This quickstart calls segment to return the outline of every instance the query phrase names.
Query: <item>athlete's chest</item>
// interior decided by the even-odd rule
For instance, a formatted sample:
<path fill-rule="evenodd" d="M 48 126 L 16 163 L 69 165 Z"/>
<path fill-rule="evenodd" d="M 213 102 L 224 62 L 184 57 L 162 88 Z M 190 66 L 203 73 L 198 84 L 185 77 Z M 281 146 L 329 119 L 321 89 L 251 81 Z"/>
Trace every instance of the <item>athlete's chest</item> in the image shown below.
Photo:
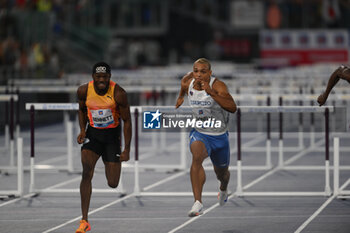
<path fill-rule="evenodd" d="M 89 109 L 108 109 L 115 108 L 116 104 L 114 96 L 114 85 L 110 85 L 106 93 L 102 95 L 98 94 L 95 90 L 93 86 L 93 83 L 89 83 L 89 86 L 87 94 L 86 105 Z"/>
<path fill-rule="evenodd" d="M 107 94 L 103 96 L 95 95 L 87 96 L 86 104 L 88 108 L 95 109 L 100 109 L 111 108 L 115 107 L 116 104 L 114 99 L 112 95 Z"/>
<path fill-rule="evenodd" d="M 204 90 L 200 91 L 190 88 L 188 94 L 189 104 L 194 107 L 211 107 L 213 106 L 215 102 L 211 96 L 205 91 Z"/>

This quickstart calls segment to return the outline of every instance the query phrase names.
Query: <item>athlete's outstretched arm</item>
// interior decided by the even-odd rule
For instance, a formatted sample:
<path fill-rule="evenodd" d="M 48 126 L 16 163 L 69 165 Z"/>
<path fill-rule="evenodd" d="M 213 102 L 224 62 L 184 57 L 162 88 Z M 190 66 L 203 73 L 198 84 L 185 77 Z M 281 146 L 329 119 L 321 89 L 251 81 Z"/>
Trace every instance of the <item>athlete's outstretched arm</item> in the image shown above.
<path fill-rule="evenodd" d="M 217 79 L 213 84 L 211 89 L 207 82 L 202 82 L 202 87 L 218 104 L 224 109 L 229 112 L 234 113 L 237 109 L 236 103 L 231 95 L 228 91 L 227 87 L 225 83 Z"/>
<path fill-rule="evenodd" d="M 130 107 L 128 102 L 127 95 L 126 91 L 122 88 L 118 86 L 115 87 L 118 88 L 115 93 L 115 99 L 119 108 L 120 114 L 120 116 L 124 123 L 123 131 L 124 137 L 124 149 L 120 156 L 120 161 L 128 161 L 130 157 L 130 146 L 132 134 L 132 125 L 131 120 Z"/>
<path fill-rule="evenodd" d="M 349 68 L 344 66 L 341 66 L 333 72 L 330 77 L 328 81 L 327 87 L 324 93 L 323 93 L 318 97 L 317 101 L 321 107 L 324 103 L 325 103 L 327 99 L 329 94 L 334 86 L 336 85 L 340 78 L 349 82 L 350 82 L 350 72 Z"/>
<path fill-rule="evenodd" d="M 77 91 L 77 94 L 79 105 L 78 115 L 79 119 L 80 132 L 77 138 L 77 142 L 81 145 L 84 141 L 86 136 L 86 131 L 87 117 L 87 113 L 86 100 L 87 94 L 88 84 L 84 84 L 80 86 Z"/>
<path fill-rule="evenodd" d="M 184 101 L 184 97 L 188 90 L 189 82 L 193 76 L 193 74 L 191 71 L 184 76 L 183 77 L 181 81 L 181 88 L 179 94 L 179 95 L 176 102 L 175 107 L 176 108 L 180 107 L 182 105 Z"/>

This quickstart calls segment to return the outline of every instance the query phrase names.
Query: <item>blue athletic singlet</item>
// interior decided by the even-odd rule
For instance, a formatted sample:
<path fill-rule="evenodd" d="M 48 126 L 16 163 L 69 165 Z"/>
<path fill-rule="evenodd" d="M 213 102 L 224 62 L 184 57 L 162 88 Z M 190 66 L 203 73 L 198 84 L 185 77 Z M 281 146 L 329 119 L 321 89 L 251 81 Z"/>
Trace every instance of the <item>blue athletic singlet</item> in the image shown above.
<path fill-rule="evenodd" d="M 192 112 L 194 117 L 198 120 L 205 121 L 211 118 L 211 122 L 215 122 L 220 121 L 222 126 L 218 127 L 206 127 L 196 128 L 196 130 L 202 133 L 210 135 L 219 135 L 224 134 L 227 130 L 229 115 L 229 113 L 225 110 L 217 103 L 215 101 L 209 94 L 207 94 L 205 90 L 197 90 L 193 88 L 194 78 L 189 85 L 188 94 L 189 105 L 192 107 Z M 215 78 L 211 76 L 209 84 L 211 88 L 213 84 L 215 79 Z"/>
<path fill-rule="evenodd" d="M 215 166 L 220 167 L 225 167 L 229 166 L 230 158 L 230 152 L 228 134 L 227 130 L 229 115 L 229 113 L 220 106 L 211 96 L 207 94 L 205 90 L 196 90 L 193 88 L 194 78 L 189 85 L 188 94 L 189 103 L 192 108 L 192 112 L 195 119 L 204 121 L 209 119 L 221 121 L 221 127 L 197 127 L 191 131 L 190 136 L 190 146 L 195 141 L 202 141 L 206 148 L 208 155 Z M 215 78 L 211 76 L 209 84 L 211 88 L 213 84 L 215 79 Z"/>

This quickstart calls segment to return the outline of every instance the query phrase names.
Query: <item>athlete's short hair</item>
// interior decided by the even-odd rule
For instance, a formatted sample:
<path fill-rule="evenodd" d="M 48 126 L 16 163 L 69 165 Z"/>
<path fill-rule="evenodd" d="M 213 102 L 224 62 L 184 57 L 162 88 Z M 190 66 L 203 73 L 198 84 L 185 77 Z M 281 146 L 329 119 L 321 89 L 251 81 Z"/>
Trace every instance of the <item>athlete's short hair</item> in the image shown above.
<path fill-rule="evenodd" d="M 111 69 L 109 65 L 105 62 L 99 62 L 94 65 L 92 70 L 92 74 L 99 73 L 104 73 L 111 74 Z"/>
<path fill-rule="evenodd" d="M 208 65 L 208 69 L 211 70 L 211 65 L 209 60 L 205 58 L 201 58 L 197 59 L 194 63 L 208 64 L 206 65 Z"/>

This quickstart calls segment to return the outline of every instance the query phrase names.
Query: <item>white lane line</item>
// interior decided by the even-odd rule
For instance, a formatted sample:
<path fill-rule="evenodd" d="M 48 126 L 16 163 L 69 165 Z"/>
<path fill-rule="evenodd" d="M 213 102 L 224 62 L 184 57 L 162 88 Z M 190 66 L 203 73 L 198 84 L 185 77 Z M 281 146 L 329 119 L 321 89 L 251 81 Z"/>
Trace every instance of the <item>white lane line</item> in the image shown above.
<path fill-rule="evenodd" d="M 107 204 L 99 208 L 92 211 L 89 211 L 88 215 L 90 216 L 92 214 L 102 210 L 113 205 L 125 200 L 129 198 L 134 196 L 134 194 L 132 193 L 122 198 Z M 79 220 L 80 218 L 81 220 L 81 216 L 80 216 L 73 219 L 67 221 L 57 226 L 43 232 L 41 233 L 47 233 L 60 228 L 74 222 Z M 169 181 L 180 176 L 177 174 L 175 174 L 151 185 L 145 187 L 144 190 L 147 190 L 156 186 L 160 185 L 164 183 L 163 181 Z M 178 173 L 182 175 L 186 172 L 184 172 Z"/>
<path fill-rule="evenodd" d="M 100 207 L 89 212 L 89 215 L 100 211 L 113 205 L 123 201 L 135 195 L 131 194 L 130 194 L 123 197 L 122 198 L 115 201 L 109 203 Z M 46 233 L 51 232 L 69 224 L 79 220 L 81 219 L 81 216 L 75 218 L 65 222 L 55 227 L 54 227 L 42 232 L 42 233 Z"/>
<path fill-rule="evenodd" d="M 201 217 L 202 217 L 207 213 L 219 206 L 219 203 L 217 203 L 212 206 L 205 210 L 204 210 L 203 214 L 196 217 L 193 217 L 191 218 L 187 221 L 175 228 L 169 231 L 168 233 L 173 233 L 177 231 L 186 226 L 195 221 Z M 228 201 L 235 196 L 236 193 L 231 193 L 233 194 L 229 195 L 227 201 Z M 245 189 L 250 186 L 251 183 L 255 184 L 255 179 L 254 181 L 253 181 L 244 187 L 242 188 Z M 274 170 L 272 170 L 265 174 L 271 175 L 267 173 L 269 173 Z M 260 180 L 260 177 L 257 179 L 256 180 Z"/>
<path fill-rule="evenodd" d="M 324 202 L 322 206 L 317 210 L 301 225 L 294 233 L 299 233 L 314 219 L 325 209 L 328 205 L 329 204 L 337 197 L 336 195 L 332 195 L 331 197 Z M 345 183 L 340 187 L 340 190 L 344 188 L 349 184 Z"/>
<path fill-rule="evenodd" d="M 62 185 L 67 185 L 67 184 L 75 182 L 81 180 L 81 176 L 77 176 L 79 177 L 72 178 L 71 180 L 64 181 L 60 183 L 56 184 L 46 188 L 42 189 L 43 192 L 47 190 L 53 189 L 59 187 L 64 186 Z M 40 191 L 39 192 L 40 194 Z"/>
<path fill-rule="evenodd" d="M 178 173 L 159 181 L 155 183 L 145 187 L 143 190 L 146 191 L 150 189 L 160 185 L 164 183 L 172 180 L 178 177 L 187 173 L 189 171 L 183 171 L 179 173 Z M 129 194 L 121 199 L 119 199 L 115 201 L 105 205 L 99 208 L 89 212 L 89 215 L 104 209 L 110 206 L 127 199 L 134 196 L 133 194 Z M 48 230 L 43 232 L 44 233 L 50 232 L 54 230 L 58 229 L 73 222 L 77 221 L 82 217 L 80 216 L 79 216 L 64 223 Z M 75 178 L 70 181 L 63 182 L 47 188 L 45 189 L 51 189 L 49 188 L 60 186 L 64 183 L 66 184 L 71 182 L 77 178 Z M 76 177 L 79 178 L 80 180 L 80 177 Z"/>
<path fill-rule="evenodd" d="M 28 194 L 22 197 L 11 200 L 4 203 L 0 204 L 0 207 L 7 206 L 5 205 L 11 204 L 23 199 L 29 198 L 38 194 L 34 193 L 31 193 L 29 194 Z"/>
<path fill-rule="evenodd" d="M 187 173 L 189 171 L 185 170 L 187 171 L 182 171 L 178 173 L 168 177 L 155 183 L 148 186 L 142 189 L 142 191 L 146 191 L 151 189 L 155 187 L 160 185 L 177 178 Z"/>
<path fill-rule="evenodd" d="M 262 180 L 276 172 L 284 168 L 282 167 L 276 167 L 271 170 L 258 178 L 245 186 L 244 189 L 247 189 L 251 187 Z M 303 151 L 295 155 L 285 162 L 285 166 L 286 165 L 305 155 L 307 153 L 313 150 L 312 149 L 310 146 L 310 148 Z M 322 140 L 321 140 L 314 145 L 316 145 L 320 144 L 324 141 Z"/>
<path fill-rule="evenodd" d="M 288 219 L 291 218 L 295 218 L 306 217 L 310 215 L 289 215 L 284 216 L 278 215 L 266 215 L 260 216 L 262 215 L 257 215 L 255 216 L 234 216 L 214 217 L 202 217 L 202 219 L 226 219 L 230 220 L 235 219 L 240 219 L 244 220 L 249 219 L 260 219 L 264 218 L 268 219 L 273 218 L 284 218 Z M 212 209 L 206 211 L 204 211 L 203 215 L 196 217 L 191 218 L 190 220 L 182 225 L 177 227 L 167 233 L 173 233 L 179 230 L 190 223 L 196 220 L 211 210 Z M 350 216 L 348 215 L 325 215 L 324 217 L 329 218 L 339 219 L 337 218 L 342 217 L 348 218 Z M 213 209 L 217 207 L 219 205 L 218 203 L 210 207 Z M 300 233 L 300 231 L 296 231 L 293 233 Z M 135 219 L 135 221 L 139 221 L 141 219 Z M 176 219 L 182 219 L 180 218 L 173 218 Z"/>
<path fill-rule="evenodd" d="M 153 184 L 147 186 L 143 188 L 142 187 L 142 191 L 147 191 L 160 185 L 177 178 L 181 176 L 187 174 L 185 173 L 189 173 L 189 169 L 184 170 L 186 171 L 182 171 L 171 176 L 165 178 Z M 203 166 L 207 166 L 207 165 L 211 164 L 210 160 L 206 160 L 203 162 Z"/>
<path fill-rule="evenodd" d="M 207 217 L 209 216 L 202 217 L 202 219 L 215 220 L 224 220 L 222 219 L 232 220 L 239 219 L 237 220 L 256 219 L 269 219 L 273 218 L 274 219 L 278 218 L 283 219 L 296 218 L 298 219 L 302 217 L 309 217 L 309 215 L 256 215 L 254 216 L 213 216 Z M 89 217 L 89 221 L 90 220 L 94 222 L 117 221 L 151 221 L 156 220 L 154 221 L 165 220 L 180 220 L 187 219 L 187 217 L 149 217 L 141 216 L 139 217 L 118 217 L 113 218 L 99 217 Z M 11 222 L 15 223 L 20 222 L 27 222 L 29 223 L 34 222 L 38 222 L 57 221 L 59 218 L 42 218 L 38 219 L 0 219 L 0 222 Z M 331 219 L 348 218 L 350 217 L 350 215 L 343 214 L 341 215 L 322 215 L 323 218 Z M 67 219 L 61 219 L 63 221 Z"/>
<path fill-rule="evenodd" d="M 199 218 L 203 216 L 207 213 L 216 208 L 216 207 L 220 205 L 217 203 L 215 204 L 209 208 L 205 210 L 204 211 L 202 215 L 195 217 L 193 217 L 187 221 L 175 228 L 169 231 L 168 233 L 173 233 L 177 231 L 191 223 L 195 221 Z M 265 174 L 267 176 L 273 174 L 271 172 L 275 170 L 276 168 Z M 228 200 L 232 198 L 234 195 L 234 193 L 228 196 Z M 255 181 L 251 182 L 254 186 L 254 182 Z M 253 139 L 252 141 L 256 140 L 257 139 Z M 243 189 L 246 188 L 248 187 L 244 187 Z M 249 140 L 248 142 L 245 143 L 249 143 Z M 263 179 L 266 177 L 262 178 Z M 246 186 L 248 186 L 249 184 Z"/>
<path fill-rule="evenodd" d="M 300 233 L 308 224 L 322 212 L 322 210 L 328 206 L 328 204 L 330 204 L 336 196 L 334 195 L 332 196 L 325 202 L 323 204 L 319 209 L 306 220 L 294 233 Z"/>
<path fill-rule="evenodd" d="M 265 136 L 263 135 L 258 135 L 254 138 L 250 139 L 241 145 L 241 147 L 242 149 L 247 147 L 251 147 L 256 144 L 260 143 L 261 141 L 265 140 Z M 233 144 L 233 146 L 230 150 L 230 156 L 234 156 L 236 155 L 237 147 L 236 143 L 237 137 L 235 136 L 231 138 L 230 139 L 230 144 Z"/>
<path fill-rule="evenodd" d="M 97 212 L 117 203 L 123 200 L 125 200 L 133 196 L 133 194 L 129 194 L 121 199 L 119 199 L 106 205 L 94 210 L 88 213 L 90 214 Z M 64 223 L 51 229 L 44 232 L 42 233 L 50 232 L 54 230 L 58 229 L 68 224 L 78 220 L 82 217 L 80 216 L 79 216 Z M 36 195 L 36 193 L 32 193 L 23 197 L 4 203 L 0 206 L 1 208 L 1 206 L 16 202 L 22 199 L 30 197 Z M 73 182 L 78 178 L 80 179 L 80 177 L 77 177 L 71 180 L 59 183 L 59 184 L 54 185 L 47 188 L 45 189 L 49 189 L 53 187 L 57 187 L 62 185 L 62 183 L 68 184 L 67 183 Z M 145 190 L 149 190 L 147 189 L 153 188 L 162 184 L 166 182 L 162 181 L 163 180 L 156 182 L 157 185 L 153 184 L 148 186 L 143 189 Z M 171 178 L 174 177 L 176 178 L 179 177 L 179 174 L 177 174 L 173 175 L 173 176 L 165 178 L 164 180 L 169 181 L 175 178 Z M 217 204 L 204 211 L 204 213 L 206 213 L 215 208 L 219 205 Z M 187 173 L 183 171 L 182 173 L 181 171 L 181 175 Z M 232 195 L 228 197 L 228 200 L 232 197 L 234 196 Z"/>
<path fill-rule="evenodd" d="M 73 178 L 69 180 L 56 184 L 43 189 L 41 190 L 48 190 L 52 189 L 68 184 L 76 181 L 81 179 L 81 176 L 80 176 Z M 5 202 L 1 204 L 0 203 L 0 207 L 17 202 L 24 199 L 29 198 L 38 194 L 39 193 L 30 193 L 22 197 L 16 198 L 12 200 Z"/>
<path fill-rule="evenodd" d="M 266 140 L 265 135 L 260 135 L 262 136 L 258 136 L 254 139 L 243 144 L 242 149 L 244 149 L 244 147 L 252 147 L 252 146 L 261 142 L 265 140 Z"/>
<path fill-rule="evenodd" d="M 127 199 L 134 196 L 134 194 L 132 193 L 128 195 L 127 195 L 124 197 L 113 202 L 107 204 L 99 208 L 89 212 L 88 214 L 90 215 L 118 203 Z M 175 174 L 162 180 L 150 185 L 145 187 L 144 190 L 149 190 L 147 189 L 153 188 L 166 182 L 178 177 L 180 173 L 182 175 L 187 172 L 180 172 L 179 174 Z M 67 221 L 57 226 L 43 232 L 43 233 L 52 232 L 50 231 L 56 230 L 62 227 L 79 220 L 80 218 L 81 220 L 81 216 L 80 216 L 73 219 Z M 54 185 L 57 187 L 58 183 L 57 185 Z M 49 189 L 48 187 L 47 189 Z"/>
<path fill-rule="evenodd" d="M 41 161 L 36 164 L 40 165 L 44 165 L 53 163 L 58 162 L 64 160 L 68 159 L 67 158 L 67 156 L 65 153 L 64 155 L 56 156 L 53 158 L 48 159 Z"/>
<path fill-rule="evenodd" d="M 203 214 L 196 217 L 193 217 L 189 220 L 168 232 L 169 233 L 173 233 L 179 230 L 189 224 L 193 222 L 210 211 L 220 205 L 218 204 L 220 203 L 217 203 L 215 204 L 209 208 L 204 211 Z"/>
<path fill-rule="evenodd" d="M 313 151 L 316 148 L 322 145 L 323 145 L 325 140 L 323 139 L 322 139 L 315 143 L 316 144 L 312 147 L 309 147 L 303 150 L 289 159 L 284 162 L 285 165 L 287 165 L 292 163 L 306 154 Z"/>
<path fill-rule="evenodd" d="M 182 224 L 168 232 L 169 233 L 173 233 L 177 231 L 191 223 L 195 221 L 199 218 L 203 216 L 207 213 L 216 208 L 216 207 L 220 205 L 217 203 L 215 204 L 203 212 L 203 214 L 199 216 L 191 218 L 191 219 Z M 245 189 L 249 188 L 267 177 L 280 170 L 280 167 L 275 167 L 275 168 L 269 171 L 251 182 L 242 188 Z M 235 196 L 235 192 L 228 197 L 228 200 Z"/>
<path fill-rule="evenodd" d="M 279 218 L 283 219 L 296 218 L 298 219 L 302 217 L 307 217 L 310 215 L 259 215 L 251 216 L 247 215 L 247 216 L 207 216 L 202 217 L 202 219 L 212 219 L 216 220 L 229 219 L 227 220 L 235 219 L 239 219 L 243 220 L 248 219 L 258 219 L 258 220 L 263 218 L 267 219 L 272 218 Z M 97 221 L 125 221 L 123 220 L 130 221 L 138 221 L 159 220 L 166 220 L 183 219 L 188 217 L 151 217 L 139 216 L 141 217 L 137 217 L 113 218 L 103 218 L 105 217 L 97 218 L 91 218 L 89 217 L 90 220 Z M 341 217 L 344 218 L 349 218 L 350 216 L 349 214 L 343 214 L 341 215 L 323 215 L 321 216 L 328 219 L 332 218 L 337 219 Z M 24 221 L 22 220 L 15 220 L 18 221 Z M 50 219 L 53 220 L 55 219 Z"/>
<path fill-rule="evenodd" d="M 23 199 L 29 198 L 38 194 L 40 191 L 38 192 L 30 193 L 22 197 L 17 198 L 6 202 L 1 204 L 0 203 L 0 207 L 10 204 L 14 203 Z M 62 182 L 48 187 L 44 189 L 43 190 L 43 191 L 59 187 L 73 182 L 77 181 L 81 179 L 81 176 Z"/>
<path fill-rule="evenodd" d="M 280 167 L 276 167 L 274 168 L 261 176 L 251 182 L 245 186 L 244 185 L 243 190 L 247 189 L 251 187 L 261 181 L 267 177 L 280 170 Z"/>

